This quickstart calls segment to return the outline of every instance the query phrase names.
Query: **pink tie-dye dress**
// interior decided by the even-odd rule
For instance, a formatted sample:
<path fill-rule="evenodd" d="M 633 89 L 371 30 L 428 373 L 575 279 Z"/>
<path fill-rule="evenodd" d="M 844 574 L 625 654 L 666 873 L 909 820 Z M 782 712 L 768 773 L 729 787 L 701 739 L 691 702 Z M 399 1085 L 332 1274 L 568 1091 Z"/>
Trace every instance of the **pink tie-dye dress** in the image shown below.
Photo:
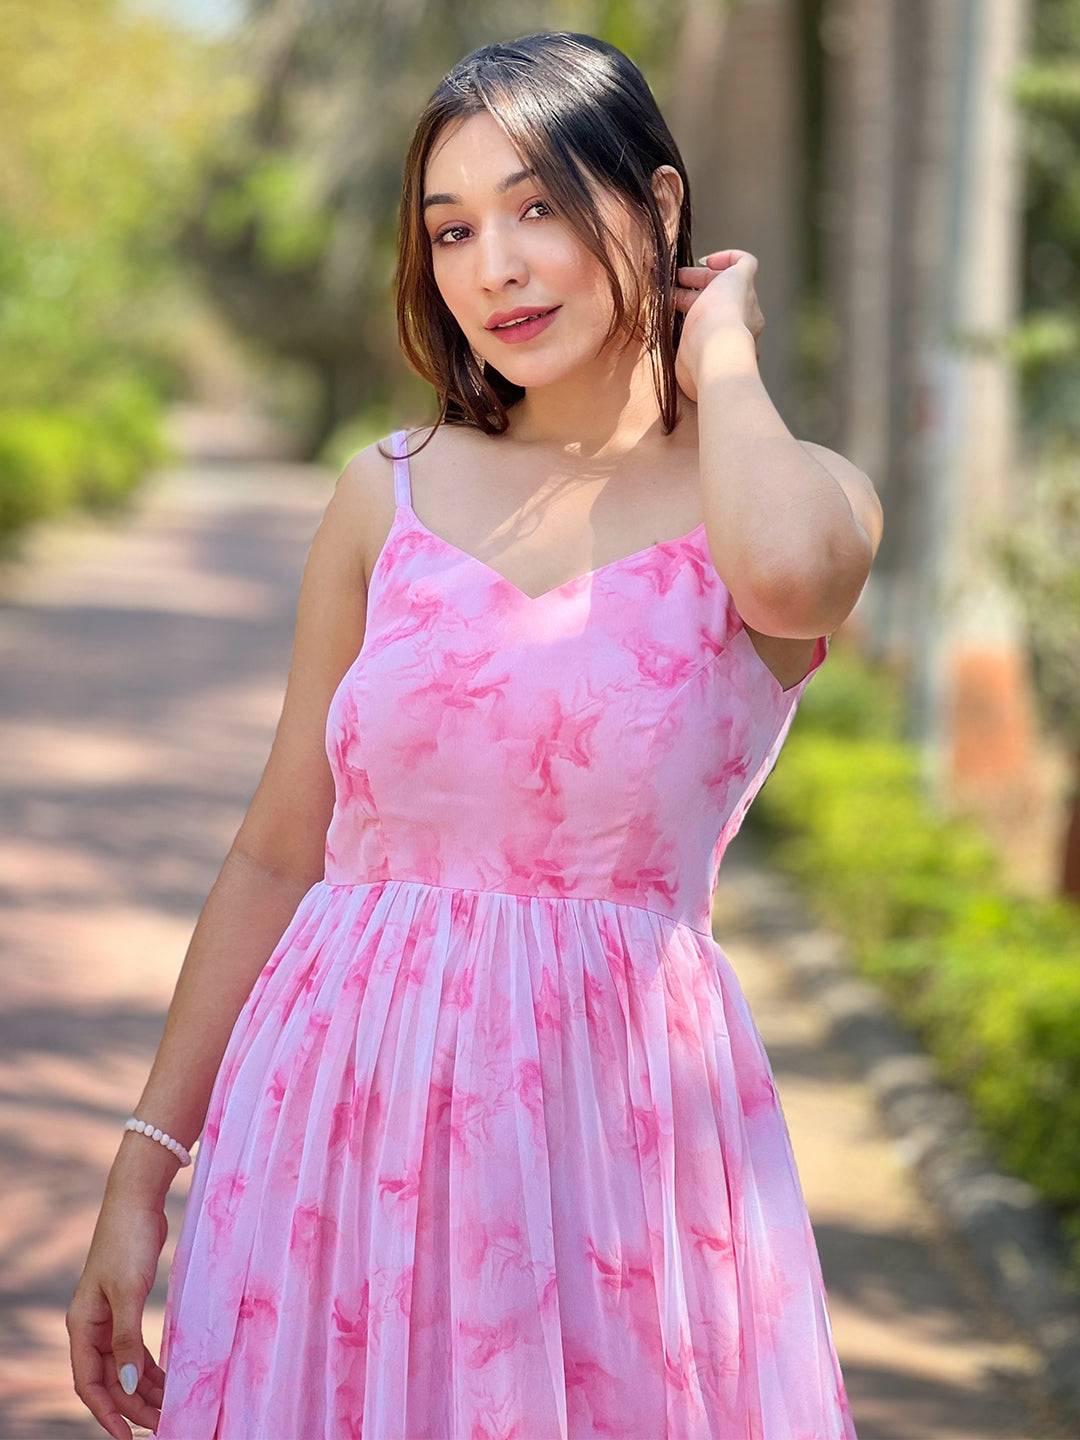
<path fill-rule="evenodd" d="M 215 1081 L 169 1280 L 161 1358 L 166 1374 L 159 1440 L 804 1440 L 855 1440 L 831 1330 L 819 1259 L 769 1061 L 734 970 L 710 932 L 711 900 L 723 854 L 779 754 L 803 690 L 828 653 L 821 636 L 808 674 L 785 690 L 757 653 L 711 560 L 703 527 L 629 555 L 534 597 L 426 527 L 412 508 L 407 459 L 394 460 L 396 515 L 370 581 L 365 639 L 329 705 L 325 742 L 337 789 L 322 878 L 306 893 L 240 1011 Z"/>

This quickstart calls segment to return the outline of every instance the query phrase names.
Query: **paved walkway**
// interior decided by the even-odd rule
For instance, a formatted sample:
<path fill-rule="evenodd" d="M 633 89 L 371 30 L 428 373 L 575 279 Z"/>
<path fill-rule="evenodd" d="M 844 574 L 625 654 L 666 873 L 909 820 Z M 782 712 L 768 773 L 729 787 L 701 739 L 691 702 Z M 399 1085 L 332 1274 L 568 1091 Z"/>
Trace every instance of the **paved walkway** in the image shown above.
<path fill-rule="evenodd" d="M 261 771 L 280 709 L 302 562 L 333 478 L 299 465 L 218 461 L 182 466 L 159 478 L 130 522 L 70 522 L 35 537 L 29 563 L 0 573 L 0 662 L 4 666 L 0 937 L 6 959 L 0 1026 L 0 1144 L 10 1180 L 0 1188 L 3 1246 L 0 1436 L 51 1440 L 104 1434 L 72 1393 L 63 1316 L 86 1251 L 121 1120 L 142 1087 L 191 929 Z M 728 856 L 716 913 L 716 934 L 741 975 L 774 1065 L 820 1247 L 835 1334 L 861 1440 L 1063 1440 L 1070 1432 L 1039 1406 L 1033 1358 L 994 1310 L 980 1282 L 926 1213 L 865 1092 L 823 1046 L 820 1016 L 788 986 L 781 960 L 760 928 L 748 923 L 763 882 L 745 830 Z M 144 1333 L 157 1354 L 164 1285 L 188 1183 L 181 1174 L 170 1197 L 170 1233 Z"/>

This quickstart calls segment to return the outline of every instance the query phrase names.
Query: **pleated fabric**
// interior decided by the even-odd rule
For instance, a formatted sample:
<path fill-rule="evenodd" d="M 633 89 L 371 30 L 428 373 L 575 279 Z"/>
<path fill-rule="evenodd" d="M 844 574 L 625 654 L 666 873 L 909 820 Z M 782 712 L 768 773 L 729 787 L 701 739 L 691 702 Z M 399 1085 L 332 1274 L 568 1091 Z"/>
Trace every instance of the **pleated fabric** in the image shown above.
<path fill-rule="evenodd" d="M 773 1440 L 846 1440 L 854 1434 L 832 1338 L 816 1251 L 771 1067 L 734 972 L 717 944 L 652 912 L 609 902 L 516 897 L 396 882 L 311 888 L 244 1006 L 215 1083 L 174 1265 L 162 1363 L 168 1376 L 160 1439 L 339 1436 L 448 1440 L 452 1437 L 752 1437 Z"/>

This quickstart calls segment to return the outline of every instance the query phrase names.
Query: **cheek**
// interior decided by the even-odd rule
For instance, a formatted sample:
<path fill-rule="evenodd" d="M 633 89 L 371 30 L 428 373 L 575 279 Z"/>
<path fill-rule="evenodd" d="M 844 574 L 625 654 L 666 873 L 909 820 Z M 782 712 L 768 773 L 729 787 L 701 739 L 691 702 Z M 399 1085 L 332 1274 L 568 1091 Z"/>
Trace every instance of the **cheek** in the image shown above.
<path fill-rule="evenodd" d="M 593 257 L 579 246 L 568 242 L 551 244 L 548 248 L 543 267 L 543 276 L 546 286 L 552 293 L 569 298 L 588 300 L 596 295 L 598 290 L 598 280 L 603 274 Z"/>
<path fill-rule="evenodd" d="M 594 257 L 579 244 L 552 242 L 544 247 L 544 255 L 537 254 L 533 266 L 535 278 L 542 282 L 543 293 L 560 299 L 561 303 L 573 309 L 576 324 L 602 330 L 609 322 L 612 308 L 606 274 Z"/>
<path fill-rule="evenodd" d="M 588 315 L 592 325 L 599 333 L 604 333 L 610 324 L 615 309 L 607 273 L 590 254 L 585 263 L 578 265 L 577 291 L 581 310 Z"/>
<path fill-rule="evenodd" d="M 432 256 L 432 271 L 437 290 L 444 302 L 456 318 L 465 308 L 462 302 L 465 290 L 460 268 L 443 262 L 437 254 Z"/>

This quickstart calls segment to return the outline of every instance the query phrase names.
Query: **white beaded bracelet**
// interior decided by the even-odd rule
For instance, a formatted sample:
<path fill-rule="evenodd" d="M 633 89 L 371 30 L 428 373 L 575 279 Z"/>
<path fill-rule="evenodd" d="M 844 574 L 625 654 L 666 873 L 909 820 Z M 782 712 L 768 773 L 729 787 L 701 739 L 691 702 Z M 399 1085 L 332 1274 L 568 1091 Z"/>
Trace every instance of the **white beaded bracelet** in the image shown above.
<path fill-rule="evenodd" d="M 180 1142 L 161 1130 L 131 1115 L 125 1123 L 124 1129 L 135 1131 L 162 1144 L 168 1149 L 179 1159 L 181 1168 L 188 1166 L 193 1162 L 190 1154 Z"/>

